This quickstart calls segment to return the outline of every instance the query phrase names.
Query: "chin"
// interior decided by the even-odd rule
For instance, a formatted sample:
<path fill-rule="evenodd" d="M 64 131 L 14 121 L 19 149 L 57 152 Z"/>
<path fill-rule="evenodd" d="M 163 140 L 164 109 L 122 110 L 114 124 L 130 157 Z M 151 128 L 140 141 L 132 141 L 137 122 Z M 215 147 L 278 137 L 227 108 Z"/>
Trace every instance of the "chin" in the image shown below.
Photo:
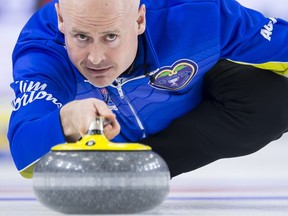
<path fill-rule="evenodd" d="M 96 81 L 92 82 L 90 81 L 95 87 L 102 88 L 106 87 L 112 84 L 112 82 L 102 82 Z"/>

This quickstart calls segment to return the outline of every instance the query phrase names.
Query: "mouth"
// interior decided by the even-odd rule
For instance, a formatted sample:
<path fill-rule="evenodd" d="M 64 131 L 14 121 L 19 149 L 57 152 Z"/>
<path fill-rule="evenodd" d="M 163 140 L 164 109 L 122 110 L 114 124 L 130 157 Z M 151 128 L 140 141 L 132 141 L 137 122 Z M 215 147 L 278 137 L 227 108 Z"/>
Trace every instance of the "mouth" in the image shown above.
<path fill-rule="evenodd" d="M 112 67 L 98 68 L 92 68 L 86 67 L 86 69 L 89 73 L 97 75 L 97 74 L 100 75 L 104 74 L 110 71 Z"/>

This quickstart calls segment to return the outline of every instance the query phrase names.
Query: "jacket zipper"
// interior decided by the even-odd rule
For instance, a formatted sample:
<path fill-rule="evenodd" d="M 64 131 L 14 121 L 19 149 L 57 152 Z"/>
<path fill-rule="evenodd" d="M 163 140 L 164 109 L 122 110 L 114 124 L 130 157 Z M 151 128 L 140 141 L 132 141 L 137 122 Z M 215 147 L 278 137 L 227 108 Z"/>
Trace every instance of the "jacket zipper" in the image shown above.
<path fill-rule="evenodd" d="M 143 133 L 142 136 L 142 138 L 145 138 L 146 136 L 145 129 L 136 111 L 135 110 L 135 109 L 130 102 L 125 96 L 123 91 L 122 86 L 122 85 L 126 82 L 122 83 L 121 78 L 117 78 L 119 79 L 116 79 L 117 85 L 116 87 L 118 92 L 121 99 L 125 100 L 133 114 L 139 127 Z M 130 79 L 129 81 L 131 81 Z"/>

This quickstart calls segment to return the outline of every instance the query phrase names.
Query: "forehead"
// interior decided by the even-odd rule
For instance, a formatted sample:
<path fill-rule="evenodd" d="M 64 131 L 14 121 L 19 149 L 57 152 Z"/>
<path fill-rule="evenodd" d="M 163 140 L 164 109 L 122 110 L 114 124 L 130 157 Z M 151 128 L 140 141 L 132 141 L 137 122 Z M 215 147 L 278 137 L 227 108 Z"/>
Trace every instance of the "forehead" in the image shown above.
<path fill-rule="evenodd" d="M 59 0 L 60 8 L 60 10 L 64 12 L 64 13 L 75 12 L 73 13 L 78 13 L 79 16 L 83 16 L 87 15 L 92 16 L 110 16 L 116 13 L 117 14 L 126 13 L 128 14 L 133 13 L 133 8 L 134 10 L 136 5 L 137 0 Z"/>
<path fill-rule="evenodd" d="M 82 29 L 94 29 L 95 27 L 99 27 L 108 28 L 116 26 L 124 26 L 133 21 L 137 15 L 138 11 L 138 7 L 134 0 L 60 0 L 60 11 L 62 15 L 63 19 L 67 26 L 74 27 Z"/>

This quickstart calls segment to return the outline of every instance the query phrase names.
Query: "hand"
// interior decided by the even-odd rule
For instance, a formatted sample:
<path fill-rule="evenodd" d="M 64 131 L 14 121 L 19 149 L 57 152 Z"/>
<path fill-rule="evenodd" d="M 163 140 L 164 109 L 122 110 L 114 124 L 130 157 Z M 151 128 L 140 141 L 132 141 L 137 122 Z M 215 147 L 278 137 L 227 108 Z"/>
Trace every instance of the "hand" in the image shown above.
<path fill-rule="evenodd" d="M 107 106 L 103 101 L 93 98 L 89 98 L 91 99 L 77 100 L 70 102 L 62 107 L 60 111 L 60 117 L 64 134 L 67 142 L 75 142 L 81 137 L 85 135 L 87 131 L 92 120 L 96 118 L 96 116 L 102 116 L 108 119 L 111 123 L 105 126 L 104 131 L 105 136 L 110 140 L 114 138 L 115 136 L 119 134 L 120 130 L 120 126 L 117 120 L 115 115 Z"/>

